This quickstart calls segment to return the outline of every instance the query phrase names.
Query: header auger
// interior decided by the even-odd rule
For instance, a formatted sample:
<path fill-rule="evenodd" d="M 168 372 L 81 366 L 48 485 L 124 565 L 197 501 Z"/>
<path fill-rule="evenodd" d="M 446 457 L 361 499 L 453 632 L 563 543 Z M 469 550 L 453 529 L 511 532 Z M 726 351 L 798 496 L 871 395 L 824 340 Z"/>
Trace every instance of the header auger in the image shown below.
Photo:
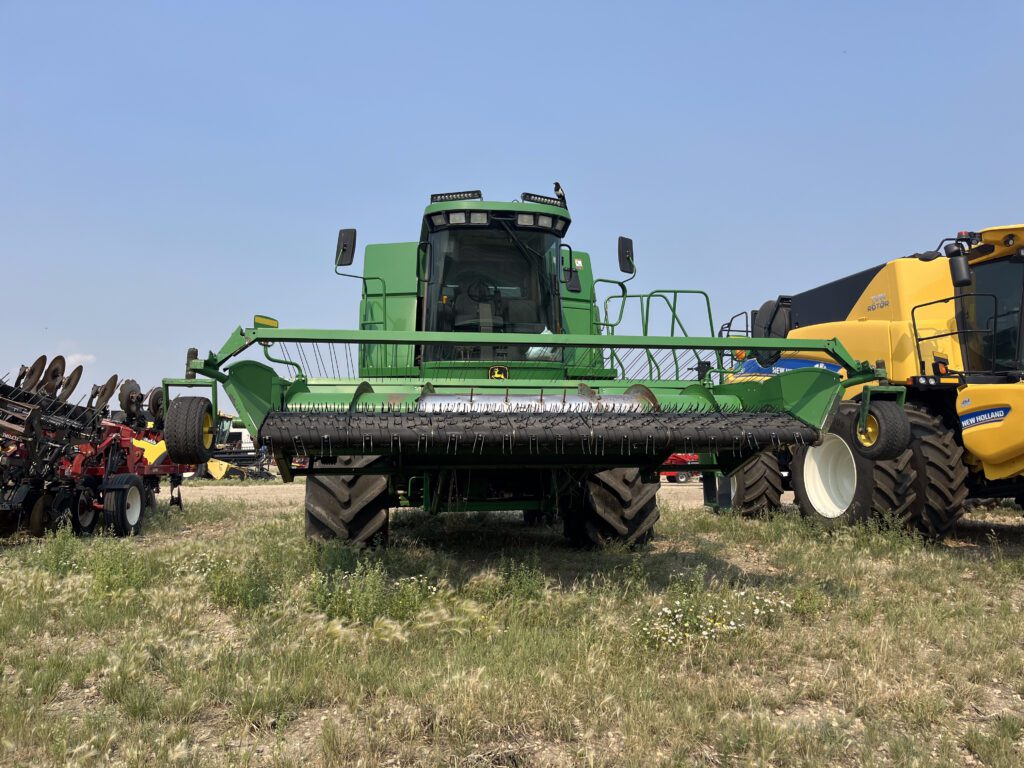
<path fill-rule="evenodd" d="M 355 230 L 341 230 L 335 255 L 335 272 L 362 281 L 359 330 L 285 330 L 269 317 L 257 315 L 251 328 L 237 328 L 219 350 L 202 358 L 190 350 L 185 378 L 164 380 L 164 388 L 208 387 L 212 397 L 178 397 L 169 403 L 166 433 L 171 458 L 188 463 L 204 461 L 210 450 L 218 384 L 224 388 L 253 436 L 271 452 L 285 480 L 307 474 L 306 505 L 307 534 L 362 543 L 385 538 L 389 508 L 412 505 L 429 510 L 523 510 L 528 519 L 561 517 L 567 537 L 579 543 L 643 542 L 659 516 L 654 500 L 659 470 L 672 453 L 701 453 L 700 470 L 730 472 L 764 449 L 814 443 L 829 423 L 844 387 L 874 381 L 881 372 L 850 357 L 838 342 L 754 340 L 752 348 L 820 351 L 844 372 L 811 367 L 762 382 L 724 383 L 724 361 L 735 342 L 715 337 L 708 296 L 697 290 L 664 290 L 632 295 L 626 285 L 636 273 L 631 240 L 620 237 L 618 253 L 624 281 L 593 279 L 589 254 L 571 248 L 564 239 L 572 221 L 559 187 L 555 198 L 524 193 L 518 202 L 486 202 L 478 191 L 434 195 L 424 214 L 418 242 L 367 246 L 362 276 L 345 274 L 355 257 Z M 685 302 L 694 302 L 707 318 L 707 337 L 688 336 L 681 314 Z M 640 308 L 634 335 L 622 335 L 626 308 Z M 655 310 L 667 316 L 665 331 L 656 334 L 651 317 Z M 595 290 L 603 284 L 612 289 L 601 310 Z M 262 350 L 265 362 L 237 357 L 250 350 Z"/>

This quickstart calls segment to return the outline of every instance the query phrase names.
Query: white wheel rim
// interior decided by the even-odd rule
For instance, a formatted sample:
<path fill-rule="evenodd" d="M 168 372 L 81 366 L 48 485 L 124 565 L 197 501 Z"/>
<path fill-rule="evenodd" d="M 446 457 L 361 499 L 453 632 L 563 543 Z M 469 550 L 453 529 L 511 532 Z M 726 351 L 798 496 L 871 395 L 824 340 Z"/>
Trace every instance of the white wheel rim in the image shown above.
<path fill-rule="evenodd" d="M 821 445 L 809 447 L 805 454 L 803 472 L 806 497 L 814 512 L 824 518 L 835 519 L 846 513 L 854 498 L 857 480 L 857 466 L 852 452 L 847 443 L 835 434 L 827 433 Z"/>
<path fill-rule="evenodd" d="M 124 511 L 126 521 L 131 527 L 137 525 L 141 517 L 142 511 L 142 496 L 138 488 L 130 486 L 125 494 Z"/>
<path fill-rule="evenodd" d="M 96 515 L 96 511 L 89 500 L 81 498 L 78 501 L 78 517 L 80 525 L 84 528 L 88 528 L 92 523 Z"/>
<path fill-rule="evenodd" d="M 734 506 L 736 503 L 739 486 L 738 480 L 736 474 L 734 474 L 729 476 L 730 490 L 730 503 Z"/>

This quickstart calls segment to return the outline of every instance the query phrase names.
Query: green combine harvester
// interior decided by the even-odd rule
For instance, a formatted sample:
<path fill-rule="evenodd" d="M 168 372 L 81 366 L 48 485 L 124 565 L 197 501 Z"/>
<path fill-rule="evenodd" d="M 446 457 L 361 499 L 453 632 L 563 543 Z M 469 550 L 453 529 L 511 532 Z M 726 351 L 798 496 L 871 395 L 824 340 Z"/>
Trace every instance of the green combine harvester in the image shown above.
<path fill-rule="evenodd" d="M 659 471 L 672 453 L 699 453 L 707 488 L 728 502 L 728 484 L 713 481 L 743 466 L 761 451 L 815 443 L 829 423 L 846 387 L 876 380 L 885 373 L 851 358 L 837 341 L 743 339 L 750 351 L 823 351 L 843 369 L 844 376 L 821 367 L 796 370 L 762 381 L 727 382 L 727 361 L 738 340 L 715 337 L 708 295 L 698 290 L 659 290 L 646 294 L 631 294 L 626 283 L 636 274 L 631 240 L 619 238 L 618 259 L 625 281 L 594 279 L 589 256 L 564 241 L 572 220 L 559 185 L 555 197 L 525 194 L 516 202 L 486 202 L 478 191 L 434 195 L 424 213 L 418 242 L 367 246 L 362 275 L 345 275 L 362 281 L 359 330 L 286 330 L 270 317 L 256 315 L 252 328 L 237 328 L 218 351 L 201 358 L 190 349 L 185 378 L 164 380 L 165 434 L 170 458 L 181 463 L 204 463 L 213 452 L 219 383 L 258 444 L 266 447 L 286 481 L 306 475 L 306 535 L 368 544 L 386 541 L 390 509 L 409 505 L 430 511 L 522 510 L 527 521 L 561 518 L 566 536 L 577 545 L 640 544 L 649 538 L 659 514 L 656 504 Z M 688 336 L 680 308 L 697 301 L 710 329 L 707 337 Z M 355 259 L 356 230 L 340 231 L 334 269 L 340 275 Z M 209 387 L 210 397 L 170 396 L 169 389 Z M 627 308 L 638 310 L 633 335 L 627 335 Z M 656 314 L 666 321 L 660 336 L 653 327 Z M 602 284 L 610 295 L 601 305 L 596 294 Z M 901 430 L 879 415 L 882 430 Z M 260 351 L 264 361 L 238 357 Z M 896 396 L 881 387 L 876 398 Z"/>

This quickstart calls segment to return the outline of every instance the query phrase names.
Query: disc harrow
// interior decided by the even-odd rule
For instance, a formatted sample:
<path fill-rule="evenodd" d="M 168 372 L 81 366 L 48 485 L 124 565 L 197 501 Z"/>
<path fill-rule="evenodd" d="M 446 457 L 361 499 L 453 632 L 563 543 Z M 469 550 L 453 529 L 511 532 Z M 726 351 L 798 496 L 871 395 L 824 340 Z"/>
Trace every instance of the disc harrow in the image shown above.
<path fill-rule="evenodd" d="M 101 386 L 94 386 L 76 402 L 70 402 L 83 374 L 82 366 L 76 366 L 66 377 L 66 359 L 59 355 L 48 362 L 45 355 L 20 368 L 12 383 L 0 378 L 0 511 L 15 528 L 25 523 L 35 536 L 66 522 L 79 534 L 90 533 L 102 518 L 119 535 L 137 532 L 143 515 L 135 515 L 136 490 L 144 500 L 155 499 L 162 476 L 169 476 L 171 503 L 180 503 L 179 487 L 183 473 L 192 468 L 168 461 L 162 435 L 163 408 L 146 409 L 138 384 L 130 380 L 121 383 L 119 400 L 123 410 L 111 413 L 107 407 L 118 388 L 118 376 L 112 376 Z M 152 400 L 159 407 L 159 397 Z"/>

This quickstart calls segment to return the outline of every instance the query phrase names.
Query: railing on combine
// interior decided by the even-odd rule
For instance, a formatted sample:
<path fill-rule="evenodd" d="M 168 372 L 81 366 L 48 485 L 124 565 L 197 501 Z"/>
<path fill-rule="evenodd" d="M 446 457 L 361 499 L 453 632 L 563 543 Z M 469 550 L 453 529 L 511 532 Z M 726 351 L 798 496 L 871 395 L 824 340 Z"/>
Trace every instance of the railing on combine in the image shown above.
<path fill-rule="evenodd" d="M 626 317 L 627 305 L 635 305 L 639 311 L 640 334 L 644 336 L 690 337 L 690 333 L 680 313 L 680 301 L 685 297 L 697 297 L 703 300 L 702 312 L 706 313 L 708 336 L 715 335 L 710 297 L 705 291 L 693 289 L 661 289 L 646 293 L 629 293 L 623 282 L 598 278 L 594 285 L 604 283 L 618 287 L 621 293 L 608 296 L 603 303 L 603 319 L 596 324 L 601 333 L 614 337 Z M 685 350 L 645 350 L 647 375 L 639 378 L 684 380 L 683 371 L 693 371 L 697 380 L 704 380 L 711 372 L 718 372 L 720 377 L 725 368 L 721 350 Z M 668 329 L 653 327 L 655 314 L 661 309 L 667 310 Z M 620 368 L 624 367 L 615 350 L 609 349 L 611 363 Z"/>
<path fill-rule="evenodd" d="M 911 321 L 920 373 L 921 376 L 935 375 L 935 371 L 929 372 L 922 351 L 922 342 L 954 337 L 961 341 L 968 339 L 973 335 L 988 336 L 990 365 L 977 369 L 971 370 L 971 362 L 967 358 L 967 345 L 963 345 L 965 353 L 963 357 L 964 371 L 947 371 L 950 373 L 968 375 L 975 374 L 988 374 L 996 372 L 997 336 L 996 321 L 1000 316 L 998 312 L 998 298 L 992 293 L 962 293 L 957 295 L 915 305 L 911 311 Z M 928 307 L 947 304 L 951 302 L 954 306 L 954 319 L 957 324 L 956 330 L 924 335 L 918 323 L 918 311 Z M 967 315 L 963 302 L 967 299 L 990 299 L 994 308 L 987 328 L 964 328 L 959 325 L 961 321 L 966 322 Z M 980 355 L 984 356 L 984 351 L 980 351 Z"/>

